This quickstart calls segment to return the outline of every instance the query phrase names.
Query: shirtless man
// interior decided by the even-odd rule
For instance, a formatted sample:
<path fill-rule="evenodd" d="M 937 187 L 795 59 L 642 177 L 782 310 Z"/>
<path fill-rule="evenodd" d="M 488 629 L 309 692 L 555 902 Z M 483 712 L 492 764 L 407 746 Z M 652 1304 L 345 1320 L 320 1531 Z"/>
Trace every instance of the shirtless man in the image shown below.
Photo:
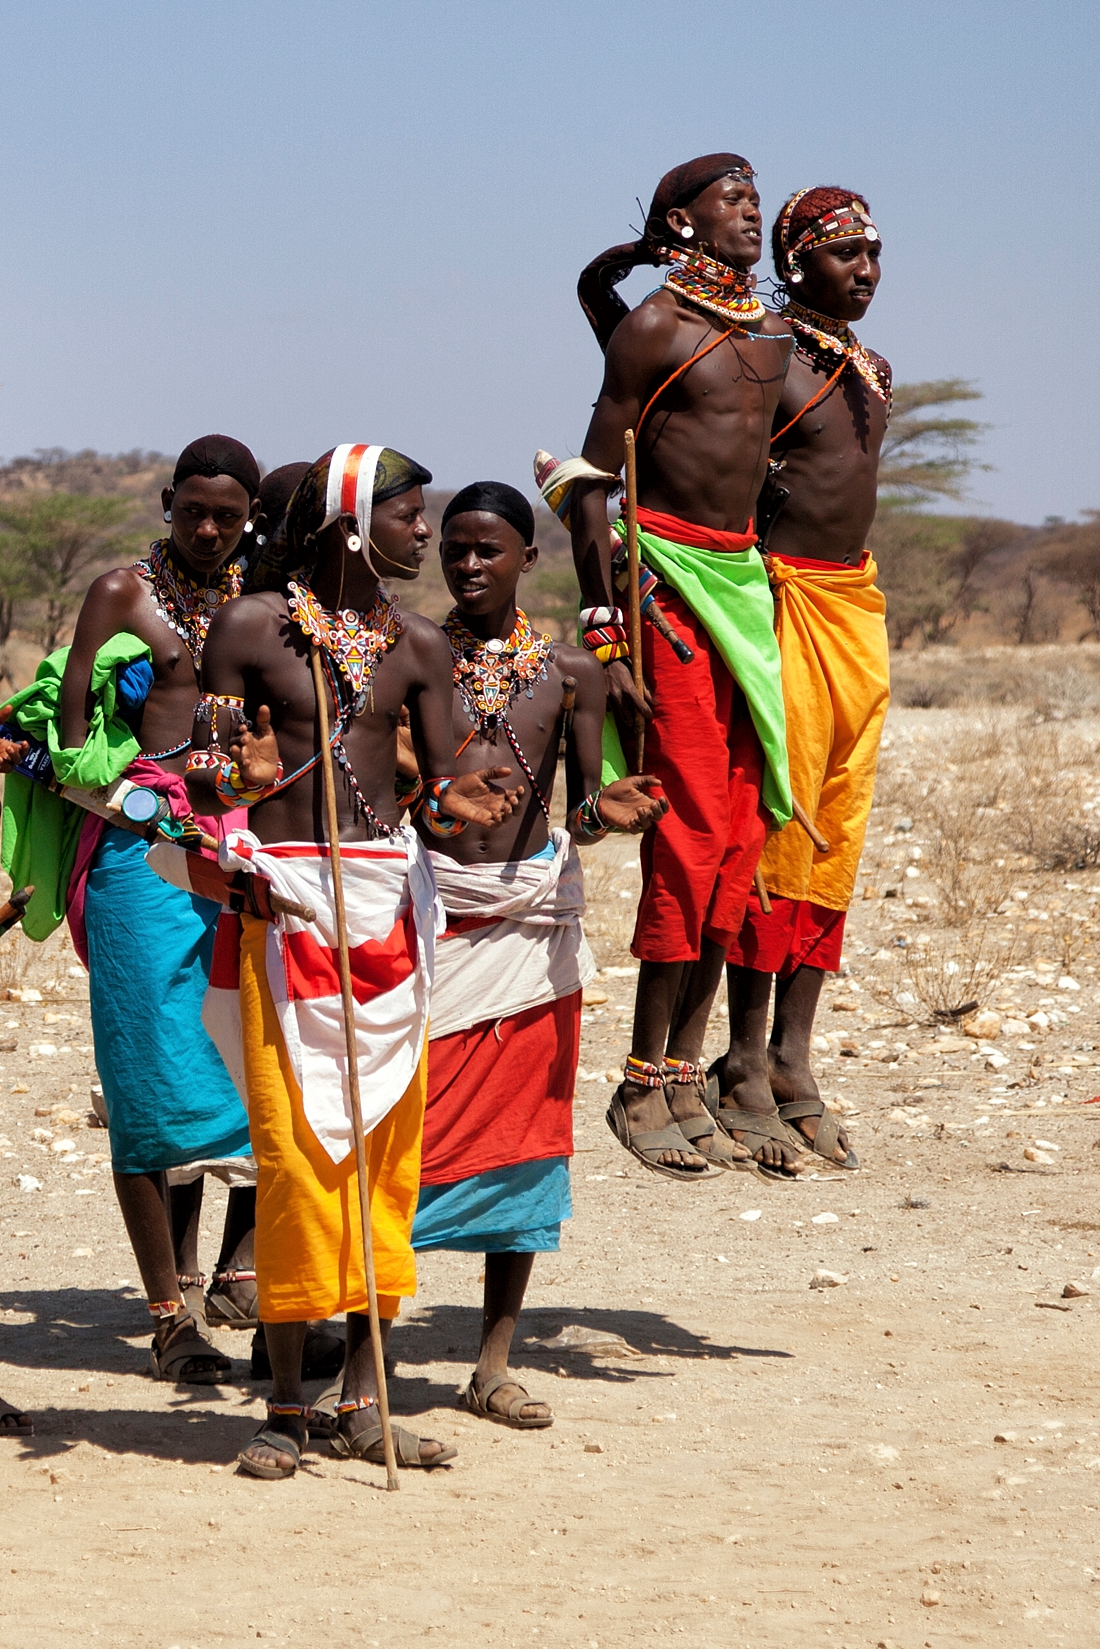
<path fill-rule="evenodd" d="M 261 870 L 279 891 L 314 908 L 316 921 L 281 920 L 275 973 L 269 975 L 269 926 L 243 915 L 239 955 L 241 1027 L 250 1122 L 258 1170 L 256 1257 L 260 1309 L 274 1375 L 268 1421 L 239 1458 L 246 1473 L 271 1478 L 293 1476 L 306 1441 L 300 1360 L 307 1321 L 347 1311 L 347 1354 L 333 1450 L 374 1461 L 382 1455 L 346 1085 L 320 762 L 318 710 L 309 653 L 317 647 L 325 670 L 338 783 L 344 886 L 358 1004 L 356 1023 L 371 1194 L 372 1237 L 383 1334 L 387 1334 L 402 1297 L 415 1293 L 415 1265 L 409 1241 L 416 1202 L 425 1091 L 426 1031 L 436 914 L 434 887 L 414 831 L 401 828 L 394 788 L 398 724 L 406 705 L 432 826 L 439 834 L 500 824 L 524 793 L 497 787 L 509 765 L 455 774 L 450 648 L 438 627 L 416 613 L 400 613 L 379 578 L 416 579 L 430 535 L 421 491 L 431 474 L 392 449 L 359 444 L 339 446 L 312 466 L 296 490 L 287 514 L 288 565 L 302 568 L 281 591 L 260 591 L 223 610 L 211 629 L 188 781 L 196 807 L 249 806 L 249 830 L 229 835 L 225 857 L 234 865 Z M 455 1452 L 395 1425 L 398 1460 L 405 1466 L 434 1466 Z M 290 1003 L 284 968 L 296 982 Z"/>
<path fill-rule="evenodd" d="M 232 1186 L 212 1300 L 247 1325 L 255 1320 L 251 1246 L 255 1196 L 246 1115 L 222 1061 L 200 1022 L 219 907 L 166 886 L 146 865 L 144 839 L 89 817 L 85 830 L 99 833 L 83 893 L 94 1042 L 109 1120 L 115 1188 L 156 1326 L 150 1361 L 157 1377 L 206 1384 L 227 1378 L 232 1364 L 199 1333 L 203 1298 L 197 1262 L 197 1229 L 204 1178 L 193 1165 L 210 1165 Z M 135 637 L 148 648 L 153 681 L 133 719 L 142 753 L 127 771 L 140 783 L 167 794 L 173 813 L 188 812 L 183 782 L 203 648 L 212 613 L 240 593 L 239 551 L 258 509 L 259 470 L 250 451 L 232 438 L 208 435 L 183 450 L 162 501 L 170 530 L 141 563 L 104 574 L 92 583 L 79 616 L 62 683 L 60 744 L 71 749 L 85 745 L 94 708 L 93 666 L 98 652 L 121 634 Z"/>
<path fill-rule="evenodd" d="M 456 603 L 444 625 L 454 660 L 454 731 L 460 774 L 508 759 L 527 776 L 528 800 L 500 830 L 473 829 L 444 842 L 420 824 L 449 922 L 437 951 L 420 1195 L 413 1247 L 484 1253 L 485 1282 L 479 1358 L 461 1402 L 471 1413 L 520 1430 L 550 1426 L 550 1406 L 531 1398 L 508 1371 L 510 1347 L 536 1253 L 558 1250 L 561 1221 L 570 1216 L 569 1158 L 572 1154 L 572 1106 L 579 1046 L 582 989 L 596 971 L 582 931 L 583 879 L 574 843 L 597 841 L 611 829 L 639 833 L 668 811 L 647 778 L 627 777 L 600 788 L 605 692 L 602 670 L 590 653 L 537 634 L 516 604 L 517 587 L 536 562 L 533 511 L 521 492 L 497 482 L 467 486 L 452 499 L 443 516 L 440 552 L 444 576 Z M 550 829 L 550 808 L 563 732 L 569 788 L 567 829 Z"/>
<path fill-rule="evenodd" d="M 714 1068 L 721 1090 L 743 1111 L 775 1114 L 799 1129 L 820 1157 L 848 1168 L 859 1166 L 844 1133 L 822 1101 L 810 1067 L 810 1038 L 824 975 L 840 968 L 845 917 L 855 882 L 871 802 L 880 735 L 889 697 L 889 666 L 884 601 L 865 542 L 876 511 L 878 458 L 889 415 L 891 377 L 888 363 L 859 344 L 849 325 L 865 316 L 880 280 L 880 238 L 863 197 L 839 188 L 801 190 L 787 201 L 772 231 L 775 266 L 791 297 L 781 312 L 795 336 L 795 352 L 775 419 L 770 473 L 759 511 L 771 519 L 767 559 L 777 599 L 777 631 L 782 655 L 792 789 L 829 845 L 828 855 L 817 853 L 807 833 L 791 825 L 768 842 L 760 865 L 773 910 L 765 916 L 754 896 L 729 956 L 730 1050 Z M 760 1159 L 775 1167 L 792 1161 L 782 1145 L 773 1142 Z M 773 975 L 777 999 L 770 1041 L 764 1046 Z"/>
<path fill-rule="evenodd" d="M 618 712 L 628 755 L 636 709 L 647 718 L 645 765 L 663 784 L 671 809 L 642 844 L 643 887 L 632 949 L 641 961 L 631 1055 L 607 1118 L 619 1140 L 647 1166 L 678 1179 L 695 1180 L 714 1162 L 730 1168 L 747 1155 L 709 1118 L 700 1059 L 706 1025 L 728 946 L 738 933 L 769 819 L 781 825 L 790 817 L 779 657 L 772 626 L 772 598 L 755 539 L 753 514 L 768 463 L 768 442 L 791 347 L 786 327 L 757 300 L 750 270 L 761 256 L 761 213 L 751 167 L 738 155 L 719 153 L 681 165 L 660 181 L 641 241 L 603 253 L 580 277 L 580 299 L 606 353 L 605 378 L 582 451 L 591 472 L 574 480 L 571 525 L 588 644 L 606 664 L 608 699 Z M 636 432 L 641 557 L 658 579 L 657 605 L 695 654 L 685 665 L 650 624 L 643 626 L 643 659 L 649 702 L 637 701 L 625 656 L 627 639 L 612 583 L 605 499 L 624 461 L 624 433 Z M 637 263 L 672 264 L 664 286 L 630 313 L 610 288 Z"/>

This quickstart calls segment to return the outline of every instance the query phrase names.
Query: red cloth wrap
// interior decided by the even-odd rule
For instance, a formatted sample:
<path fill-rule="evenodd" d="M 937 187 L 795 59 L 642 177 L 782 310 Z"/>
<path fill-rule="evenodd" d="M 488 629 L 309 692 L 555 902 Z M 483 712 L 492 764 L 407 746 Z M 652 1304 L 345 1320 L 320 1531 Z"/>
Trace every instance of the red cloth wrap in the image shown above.
<path fill-rule="evenodd" d="M 803 900 L 792 900 L 770 893 L 771 915 L 764 915 L 755 891 L 750 897 L 740 932 L 728 950 L 727 959 L 733 965 L 786 978 L 803 965 L 834 972 L 839 971 L 847 912 Z"/>
<path fill-rule="evenodd" d="M 846 567 L 847 563 L 792 556 L 782 552 L 768 551 L 766 559 L 775 559 L 790 567 L 800 570 L 833 572 Z M 865 566 L 869 552 L 865 550 L 862 554 L 858 566 L 860 570 Z"/>
<path fill-rule="evenodd" d="M 494 1169 L 547 1158 L 572 1155 L 572 1105 L 580 1041 L 581 991 L 577 991 L 552 1003 L 540 1005 L 499 1021 L 484 1021 L 468 1029 L 430 1040 L 427 1106 L 423 1131 L 421 1179 L 424 1184 L 446 1184 Z"/>
<path fill-rule="evenodd" d="M 636 512 L 639 529 L 678 544 L 726 553 L 742 552 L 754 546 L 757 541 L 753 520 L 750 519 L 746 533 L 733 533 L 709 528 L 640 506 Z"/>
<path fill-rule="evenodd" d="M 738 936 L 766 832 L 766 813 L 761 803 L 764 755 L 742 694 L 700 620 L 675 592 L 663 585 L 657 604 L 696 653 L 693 662 L 683 665 L 652 625 L 643 625 L 643 668 L 653 699 L 654 715 L 646 730 L 645 770 L 659 779 L 670 803 L 670 812 L 641 838 L 642 891 L 631 954 L 644 961 L 673 962 L 699 959 L 703 935 L 726 947 Z"/>

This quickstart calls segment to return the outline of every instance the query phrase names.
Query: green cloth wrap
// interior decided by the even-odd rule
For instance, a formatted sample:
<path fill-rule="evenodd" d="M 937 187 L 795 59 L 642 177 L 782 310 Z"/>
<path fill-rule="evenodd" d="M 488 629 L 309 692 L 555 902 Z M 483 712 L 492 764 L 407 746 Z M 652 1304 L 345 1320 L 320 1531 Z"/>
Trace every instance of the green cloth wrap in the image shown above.
<path fill-rule="evenodd" d="M 65 748 L 60 745 L 60 693 L 69 647 L 59 648 L 40 663 L 33 683 L 11 696 L 11 715 L 30 737 L 46 741 L 58 783 L 90 790 L 114 782 L 141 752 L 141 746 L 128 724 L 117 714 L 116 669 L 140 658 L 151 663 L 150 647 L 132 634 L 120 631 L 96 652 L 89 685 L 94 704 L 87 737 L 82 746 Z M 42 941 L 55 931 L 65 916 L 67 892 L 87 811 L 21 774 L 11 772 L 4 781 L 1 863 L 16 889 L 32 883 L 35 889 L 22 921 L 23 930 L 31 940 Z"/>
<path fill-rule="evenodd" d="M 682 598 L 700 620 L 745 697 L 766 760 L 761 798 L 780 828 L 792 818 L 780 652 L 774 629 L 774 601 L 762 558 L 755 548 L 737 552 L 720 552 L 682 545 L 639 529 L 639 549 L 647 565 Z M 602 783 L 609 783 L 628 772 L 613 719 L 609 715 L 604 730 Z M 625 540 L 625 523 L 620 519 L 614 527 Z"/>

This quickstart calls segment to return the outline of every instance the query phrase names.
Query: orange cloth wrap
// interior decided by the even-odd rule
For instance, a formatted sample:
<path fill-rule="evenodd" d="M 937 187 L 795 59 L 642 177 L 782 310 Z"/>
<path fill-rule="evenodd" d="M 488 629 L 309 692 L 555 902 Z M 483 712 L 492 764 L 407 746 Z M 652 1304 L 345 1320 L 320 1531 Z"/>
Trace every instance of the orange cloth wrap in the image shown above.
<path fill-rule="evenodd" d="M 830 845 L 829 855 L 819 855 L 805 831 L 794 820 L 767 841 L 759 863 L 767 890 L 788 899 L 846 911 L 852 898 L 872 799 L 881 731 L 889 701 L 889 659 L 884 597 L 875 584 L 877 569 L 869 555 L 860 567 L 815 565 L 813 569 L 789 565 L 774 554 L 767 559 L 776 602 L 776 632 L 780 647 L 792 793 Z"/>
<path fill-rule="evenodd" d="M 240 1005 L 250 1131 L 258 1171 L 255 1250 L 260 1319 L 266 1323 L 326 1319 L 341 1311 L 366 1313 L 368 1308 L 354 1151 L 336 1166 L 307 1124 L 267 980 L 265 955 L 268 924 L 247 914 L 242 916 Z M 400 1100 L 366 1139 L 372 1234 L 380 1318 L 396 1318 L 401 1298 L 416 1294 L 416 1267 L 410 1239 L 419 1191 L 421 1142 L 427 1083 L 427 1041 L 416 1074 Z"/>

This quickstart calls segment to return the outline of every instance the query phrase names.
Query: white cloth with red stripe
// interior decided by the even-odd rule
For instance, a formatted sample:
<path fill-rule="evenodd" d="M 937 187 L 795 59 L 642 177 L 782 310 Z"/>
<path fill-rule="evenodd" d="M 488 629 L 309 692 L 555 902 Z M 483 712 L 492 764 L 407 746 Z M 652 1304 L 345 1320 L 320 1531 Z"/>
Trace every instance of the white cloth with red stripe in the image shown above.
<path fill-rule="evenodd" d="M 591 981 L 597 970 L 580 922 L 585 908 L 583 873 L 576 848 L 566 830 L 551 831 L 555 857 L 493 863 L 462 864 L 439 850 L 429 851 L 437 887 L 447 915 L 447 929 L 437 948 L 431 1010 L 431 1037 L 447 1036 L 485 1021 L 503 1019 L 571 994 Z"/>
<path fill-rule="evenodd" d="M 415 1074 L 427 1032 L 436 940 L 445 923 L 429 857 L 413 830 L 405 826 L 388 839 L 340 846 L 353 985 L 363 1126 L 368 1134 L 398 1102 Z M 314 909 L 316 921 L 308 923 L 288 914 L 268 927 L 266 953 L 267 978 L 309 1126 L 334 1163 L 343 1161 L 353 1144 L 336 928 L 328 847 L 312 842 L 262 843 L 249 830 L 230 831 L 220 846 L 222 868 L 263 874 L 281 896 Z M 202 1018 L 247 1106 L 238 991 L 235 987 L 232 947 L 216 948 Z"/>

